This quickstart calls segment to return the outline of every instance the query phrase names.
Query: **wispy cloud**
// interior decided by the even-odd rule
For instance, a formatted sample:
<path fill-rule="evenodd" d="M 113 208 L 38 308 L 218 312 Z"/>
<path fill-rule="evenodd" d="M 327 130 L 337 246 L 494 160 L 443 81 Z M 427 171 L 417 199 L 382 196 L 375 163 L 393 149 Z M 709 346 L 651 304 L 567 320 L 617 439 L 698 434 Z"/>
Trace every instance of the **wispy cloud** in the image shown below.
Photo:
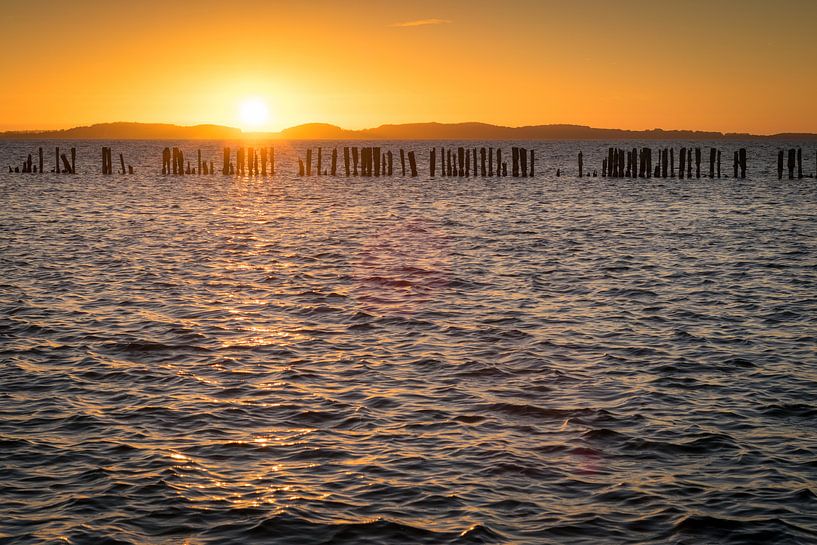
<path fill-rule="evenodd" d="M 398 27 L 402 28 L 435 25 L 450 24 L 452 21 L 446 19 L 432 18 L 428 19 L 422 19 L 410 21 L 394 23 L 388 26 L 393 27 Z"/>

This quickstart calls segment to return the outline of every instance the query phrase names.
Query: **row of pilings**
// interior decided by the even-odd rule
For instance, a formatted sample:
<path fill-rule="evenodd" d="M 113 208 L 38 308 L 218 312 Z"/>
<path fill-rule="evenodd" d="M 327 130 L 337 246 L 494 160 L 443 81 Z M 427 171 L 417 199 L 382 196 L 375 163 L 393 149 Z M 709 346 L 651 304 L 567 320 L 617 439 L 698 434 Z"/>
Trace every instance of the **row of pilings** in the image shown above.
<path fill-rule="evenodd" d="M 655 165 L 653 165 L 654 150 L 648 147 L 627 149 L 609 147 L 607 157 L 602 160 L 602 176 L 616 178 L 659 178 L 676 177 L 675 152 L 674 148 L 664 148 L 655 150 Z M 707 177 L 702 171 L 703 150 L 699 147 L 693 148 L 682 147 L 679 152 L 677 177 L 681 179 Z M 709 178 L 721 178 L 722 153 L 719 149 L 712 147 L 708 149 Z M 747 152 L 745 147 L 734 152 L 733 163 L 733 177 L 745 179 L 747 166 Z M 578 158 L 579 177 L 585 176 L 584 168 L 583 153 L 579 151 Z"/>
<path fill-rule="evenodd" d="M 676 150 L 672 148 L 625 148 L 609 147 L 601 165 L 601 176 L 613 178 L 715 178 L 728 177 L 722 170 L 722 151 L 716 148 L 683 147 L 678 150 L 676 167 Z M 430 148 L 428 158 L 428 171 L 431 177 L 508 176 L 507 153 L 500 147 L 468 147 Z M 342 173 L 346 176 L 392 176 L 398 168 L 401 176 L 418 177 L 418 159 L 414 152 L 399 148 L 399 165 L 395 165 L 398 154 L 377 146 L 363 147 L 342 147 Z M 233 155 L 231 148 L 224 147 L 221 171 L 224 175 L 268 176 L 276 173 L 275 147 L 238 147 Z M 162 175 L 216 174 L 214 161 L 203 160 L 201 150 L 196 150 L 196 162 L 186 161 L 184 151 L 177 147 L 164 147 L 162 154 Z M 340 167 L 338 148 L 326 149 L 320 147 L 306 149 L 304 158 L 298 157 L 298 175 L 303 176 L 327 175 L 338 176 Z M 789 179 L 815 178 L 817 174 L 803 174 L 803 148 L 778 149 L 777 168 L 778 179 L 782 179 L 787 169 Z M 537 171 L 535 150 L 515 146 L 510 149 L 510 172 L 513 177 L 533 177 Z M 36 159 L 29 153 L 20 166 L 7 168 L 10 173 L 44 173 L 46 168 L 43 147 L 38 147 Z M 70 158 L 56 146 L 52 173 L 75 174 L 77 153 L 75 147 L 69 148 Z M 748 157 L 746 147 L 733 152 L 732 173 L 734 178 L 746 178 Z M 101 171 L 104 175 L 114 174 L 113 155 L 111 147 L 102 147 Z M 586 169 L 584 154 L 580 151 L 578 155 L 578 177 L 597 176 L 599 171 Z M 118 153 L 119 174 L 134 174 L 133 166 L 125 164 L 123 153 Z M 556 177 L 563 174 L 562 169 L 556 169 Z"/>
<path fill-rule="evenodd" d="M 394 175 L 395 154 L 390 150 L 384 150 L 380 147 L 355 147 L 343 147 L 343 173 L 347 176 L 377 177 Z M 339 157 L 337 148 L 332 148 L 330 154 L 329 165 L 324 166 L 324 156 L 322 147 L 318 147 L 315 151 L 311 148 L 306 149 L 304 158 L 298 157 L 298 176 L 328 175 L 337 176 L 338 164 Z M 411 177 L 418 177 L 418 169 L 415 151 L 405 152 L 403 148 L 399 149 L 400 171 L 402 176 L 407 176 L 406 162 L 408 158 L 408 166 Z M 315 160 L 313 169 L 313 157 Z"/>
<path fill-rule="evenodd" d="M 60 153 L 60 148 L 55 146 L 54 162 L 54 168 L 49 171 L 52 173 L 71 174 L 75 174 L 76 158 L 76 148 L 70 148 L 70 161 L 65 153 Z M 34 165 L 32 154 L 28 154 L 21 166 L 13 167 L 8 165 L 8 173 L 45 173 L 44 158 L 44 152 L 42 147 L 38 147 L 38 162 Z"/>

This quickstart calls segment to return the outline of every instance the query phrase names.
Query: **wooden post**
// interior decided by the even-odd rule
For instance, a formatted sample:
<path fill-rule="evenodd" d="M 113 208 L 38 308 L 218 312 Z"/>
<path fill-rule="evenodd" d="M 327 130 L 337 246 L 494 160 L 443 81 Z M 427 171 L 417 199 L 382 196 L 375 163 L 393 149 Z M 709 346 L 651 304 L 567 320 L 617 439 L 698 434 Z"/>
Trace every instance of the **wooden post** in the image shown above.
<path fill-rule="evenodd" d="M 64 167 L 66 173 L 70 173 L 71 171 L 71 166 L 69 161 L 66 155 L 61 153 L 61 157 Z"/>
<path fill-rule="evenodd" d="M 322 148 L 318 146 L 317 161 L 317 170 L 316 174 L 319 176 L 323 174 L 322 165 Z"/>
<path fill-rule="evenodd" d="M 306 176 L 311 176 L 312 174 L 312 149 L 308 148 L 306 152 Z"/>
<path fill-rule="evenodd" d="M 520 169 L 520 175 L 523 177 L 527 177 L 528 170 L 527 159 L 527 150 L 524 148 L 519 148 L 518 153 L 519 153 Z"/>
<path fill-rule="evenodd" d="M 515 146 L 512 146 L 512 177 L 519 177 L 519 148 Z"/>
<path fill-rule="evenodd" d="M 405 159 L 405 155 L 403 147 L 402 149 L 401 147 L 400 152 L 401 168 L 402 176 L 404 177 L 406 176 Z"/>
<path fill-rule="evenodd" d="M 353 163 L 354 169 L 354 176 L 358 176 L 359 151 L 357 146 L 356 148 L 356 146 L 352 148 Z"/>
<path fill-rule="evenodd" d="M 488 176 L 492 178 L 494 174 L 493 169 L 493 148 L 489 146 L 488 151 Z"/>
<path fill-rule="evenodd" d="M 38 153 L 38 161 L 39 173 L 43 173 L 43 148 L 39 146 Z"/>
<path fill-rule="evenodd" d="M 580 150 L 578 153 L 578 171 L 579 171 L 578 175 L 580 178 L 583 177 L 583 154 Z"/>
<path fill-rule="evenodd" d="M 668 178 L 669 156 L 669 150 L 665 148 L 662 152 L 662 178 Z"/>
<path fill-rule="evenodd" d="M 348 177 L 350 176 L 350 157 L 349 148 L 348 146 L 344 146 L 344 164 L 345 176 Z"/>
<path fill-rule="evenodd" d="M 462 178 L 465 174 L 464 167 L 465 155 L 465 151 L 463 147 L 458 147 L 457 154 L 458 170 L 457 175 Z"/>
<path fill-rule="evenodd" d="M 275 175 L 275 149 L 273 145 L 272 147 L 271 145 L 269 154 L 270 162 L 270 175 L 273 176 Z"/>
<path fill-rule="evenodd" d="M 740 148 L 739 153 L 740 165 L 741 175 L 741 179 L 745 179 L 746 175 L 747 163 L 747 152 L 746 148 Z"/>
<path fill-rule="evenodd" d="M 70 148 L 71 158 L 71 172 L 72 174 L 76 174 L 75 166 L 76 158 L 76 150 L 75 146 Z M 41 170 L 42 168 L 42 159 L 41 161 Z"/>
<path fill-rule="evenodd" d="M 711 147 L 710 149 L 709 164 L 709 175 L 710 179 L 714 179 L 715 175 L 716 149 Z"/>
<path fill-rule="evenodd" d="M 416 163 L 415 152 L 414 151 L 410 151 L 409 150 L 408 155 L 411 171 L 411 176 L 413 177 L 417 177 L 418 173 L 417 172 L 417 167 Z"/>
<path fill-rule="evenodd" d="M 393 153 L 390 149 L 387 153 L 388 176 L 392 176 L 393 174 Z"/>
<path fill-rule="evenodd" d="M 451 149 L 446 149 L 446 176 L 450 177 L 453 175 L 457 175 L 453 167 L 452 153 Z"/>
<path fill-rule="evenodd" d="M 502 175 L 503 177 L 507 177 L 507 164 L 508 163 L 504 162 L 502 164 Z"/>
<path fill-rule="evenodd" d="M 299 166 L 299 176 L 303 177 L 304 175 L 304 164 L 303 160 L 299 158 L 298 160 Z"/>
<path fill-rule="evenodd" d="M 675 163 L 674 148 L 670 148 L 670 174 L 673 179 L 675 176 Z"/>
<path fill-rule="evenodd" d="M 721 176 L 721 152 L 719 149 L 717 152 L 717 176 L 720 180 Z"/>
<path fill-rule="evenodd" d="M 331 174 L 332 176 L 336 176 L 337 163 L 337 148 L 333 148 L 332 150 L 331 161 Z"/>
<path fill-rule="evenodd" d="M 798 179 L 802 179 L 803 178 L 802 157 L 802 148 L 798 148 L 797 151 L 797 161 Z"/>
<path fill-rule="evenodd" d="M 445 161 L 446 157 L 445 153 L 445 148 L 441 147 L 440 150 L 440 175 L 443 177 L 447 176 L 446 175 L 446 165 Z"/>
<path fill-rule="evenodd" d="M 503 176 L 502 175 L 502 168 L 503 163 L 501 159 L 502 155 L 501 152 L 501 148 L 497 148 L 497 157 L 496 155 L 497 163 L 496 161 L 497 171 L 496 173 L 497 177 Z M 507 174 L 505 171 L 505 175 Z"/>
<path fill-rule="evenodd" d="M 103 146 L 102 149 L 102 173 L 103 175 L 107 174 L 107 154 L 106 152 L 107 148 Z M 56 172 L 60 174 L 59 159 L 59 150 L 57 147 L 57 159 Z"/>
<path fill-rule="evenodd" d="M 435 177 L 436 169 L 436 148 L 432 147 L 430 151 L 429 167 L 430 173 L 430 177 Z"/>
<path fill-rule="evenodd" d="M 229 147 L 223 147 L 223 160 L 222 175 L 229 175 L 229 168 L 231 156 L 231 151 Z"/>
<path fill-rule="evenodd" d="M 784 152 L 781 148 L 778 153 L 778 180 L 781 180 L 783 175 L 784 163 Z"/>
<path fill-rule="evenodd" d="M 471 163 L 470 156 L 471 158 L 470 150 L 466 149 L 465 156 L 465 176 L 468 177 L 470 176 L 470 167 Z"/>
<path fill-rule="evenodd" d="M 266 177 L 267 173 L 268 151 L 266 147 L 262 147 L 260 152 L 261 158 L 261 175 Z"/>
<path fill-rule="evenodd" d="M 790 180 L 794 179 L 795 160 L 796 154 L 795 149 L 788 149 L 788 175 Z"/>
<path fill-rule="evenodd" d="M 701 148 L 696 146 L 695 150 L 696 172 L 696 178 L 700 179 L 701 173 L 700 167 L 701 161 Z"/>
<path fill-rule="evenodd" d="M 197 172 L 199 175 L 203 172 L 202 171 L 201 150 L 199 148 L 197 151 Z"/>
<path fill-rule="evenodd" d="M 379 177 L 381 174 L 381 151 L 380 147 L 374 147 L 373 150 L 374 175 Z"/>
<path fill-rule="evenodd" d="M 686 169 L 685 171 L 686 165 L 686 148 L 682 147 L 680 151 L 679 166 L 679 178 L 684 180 Z"/>
<path fill-rule="evenodd" d="M 121 174 L 126 174 L 126 170 L 122 152 L 119 154 L 121 169 Z M 70 169 L 70 165 L 68 165 L 69 167 L 69 171 Z M 66 163 L 67 165 L 67 160 Z"/>

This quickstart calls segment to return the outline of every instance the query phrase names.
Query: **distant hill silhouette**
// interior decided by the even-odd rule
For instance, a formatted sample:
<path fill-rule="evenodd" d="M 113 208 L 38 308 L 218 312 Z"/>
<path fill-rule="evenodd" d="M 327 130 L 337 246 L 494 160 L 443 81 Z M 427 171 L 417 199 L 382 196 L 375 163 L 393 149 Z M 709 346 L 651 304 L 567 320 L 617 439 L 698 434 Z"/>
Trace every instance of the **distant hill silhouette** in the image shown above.
<path fill-rule="evenodd" d="M 182 126 L 167 124 L 116 122 L 60 130 L 38 131 L 12 131 L 0 133 L 0 139 L 24 139 L 31 140 L 52 139 L 75 140 L 94 139 L 117 140 L 236 140 L 244 138 L 253 139 L 324 140 L 604 140 L 685 140 L 698 141 L 721 140 L 817 140 L 817 134 L 803 133 L 788 133 L 773 135 L 754 135 L 746 133 L 729 133 L 657 129 L 641 131 L 595 128 L 586 126 L 562 124 L 510 127 L 473 122 L 444 124 L 434 123 L 388 124 L 369 129 L 357 130 L 346 130 L 334 125 L 322 123 L 308 123 L 285 129 L 277 133 L 244 133 L 240 129 L 215 125 Z"/>

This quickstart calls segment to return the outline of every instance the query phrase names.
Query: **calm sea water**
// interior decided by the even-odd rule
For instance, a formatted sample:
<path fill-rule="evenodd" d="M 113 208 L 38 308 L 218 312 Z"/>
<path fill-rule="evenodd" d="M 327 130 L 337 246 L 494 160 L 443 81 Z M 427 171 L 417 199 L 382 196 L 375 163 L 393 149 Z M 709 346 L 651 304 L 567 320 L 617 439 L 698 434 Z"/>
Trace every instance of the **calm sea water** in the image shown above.
<path fill-rule="evenodd" d="M 723 144 L 726 180 L 574 178 L 576 150 L 599 172 L 605 143 L 538 143 L 535 179 L 428 178 L 428 143 L 386 143 L 383 148 L 419 150 L 421 178 L 297 178 L 294 154 L 307 144 L 278 145 L 278 175 L 267 179 L 159 176 L 162 142 L 112 143 L 116 171 L 119 151 L 136 169 L 136 176 L 98 176 L 101 143 L 79 143 L 78 176 L 6 174 L 39 143 L 0 144 L 0 542 L 89 544 L 358 543 L 804 543 L 817 541 L 817 188 L 815 179 L 776 181 L 776 147 L 749 145 L 749 178 L 731 180 L 731 153 L 739 144 Z M 220 168 L 220 143 L 181 143 L 191 159 L 197 147 Z M 806 173 L 814 173 L 814 150 L 806 149 Z M 53 164 L 53 141 L 46 144 L 46 165 Z"/>

